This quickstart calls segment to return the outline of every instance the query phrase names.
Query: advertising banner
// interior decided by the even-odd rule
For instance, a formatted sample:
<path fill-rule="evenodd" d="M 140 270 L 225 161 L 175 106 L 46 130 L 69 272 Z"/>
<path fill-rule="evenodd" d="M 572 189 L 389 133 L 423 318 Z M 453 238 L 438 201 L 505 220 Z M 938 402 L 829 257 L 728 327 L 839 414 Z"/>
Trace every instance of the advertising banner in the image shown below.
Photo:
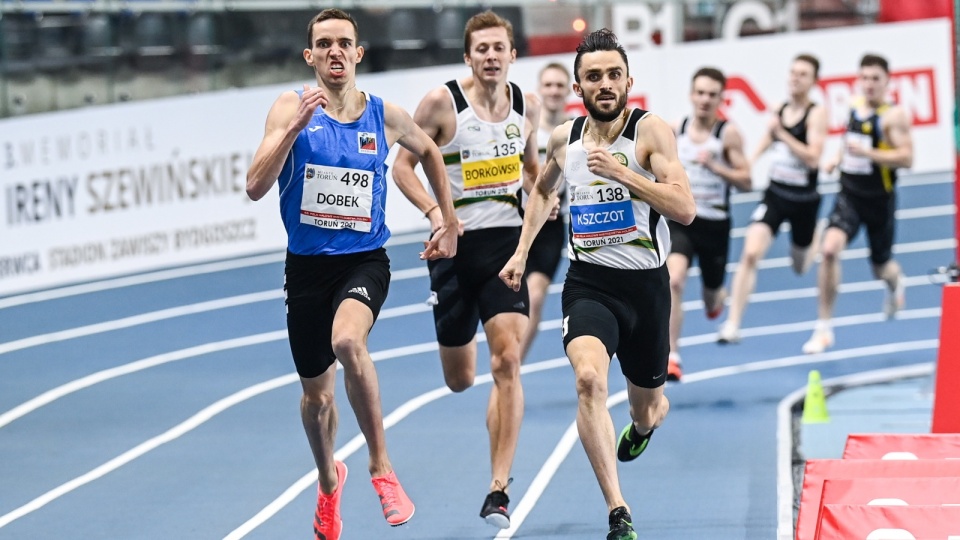
<path fill-rule="evenodd" d="M 266 113 L 280 92 L 302 88 L 303 81 L 287 84 L 122 104 L 0 120 L 0 295 L 209 260 L 284 249 L 287 240 L 279 217 L 277 188 L 256 204 L 245 196 L 245 177 L 254 152 L 262 137 Z M 859 58 L 868 51 L 888 57 L 892 72 L 891 98 L 906 107 L 913 119 L 914 171 L 942 171 L 954 168 L 953 99 L 949 20 L 938 20 L 754 37 L 735 41 L 700 42 L 629 52 L 630 74 L 635 78 L 629 104 L 647 108 L 672 123 L 690 114 L 689 79 L 700 66 L 717 66 L 729 77 L 722 114 L 740 126 L 749 156 L 770 115 L 786 96 L 786 80 L 792 58 L 801 53 L 813 54 L 821 60 L 821 83 L 813 99 L 828 105 L 831 134 L 827 152 L 837 152 L 839 137 L 848 116 L 847 100 L 855 94 Z M 469 76 L 469 67 L 460 65 L 359 75 L 357 87 L 413 111 L 426 93 L 446 81 Z M 388 188 L 387 222 L 394 234 L 425 230 L 429 224 L 395 187 Z M 572 53 L 520 59 L 510 69 L 510 78 L 528 92 L 535 92 L 538 72 L 547 62 L 558 61 L 572 68 Z M 766 184 L 766 166 L 762 158 L 754 170 L 755 189 Z M 582 106 L 571 100 L 572 115 Z"/>

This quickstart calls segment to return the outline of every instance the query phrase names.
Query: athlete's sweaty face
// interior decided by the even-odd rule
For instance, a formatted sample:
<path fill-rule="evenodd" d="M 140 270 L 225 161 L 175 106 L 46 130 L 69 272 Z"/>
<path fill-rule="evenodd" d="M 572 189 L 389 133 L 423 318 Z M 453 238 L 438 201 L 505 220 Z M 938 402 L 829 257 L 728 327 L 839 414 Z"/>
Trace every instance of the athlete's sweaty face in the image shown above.
<path fill-rule="evenodd" d="M 797 60 L 793 62 L 790 70 L 788 80 L 788 89 L 791 95 L 798 96 L 806 96 L 809 92 L 816 82 L 816 77 L 814 74 L 814 67 L 809 62 L 802 60 Z"/>
<path fill-rule="evenodd" d="M 860 90 L 868 103 L 874 106 L 878 105 L 884 101 L 886 94 L 889 77 L 888 73 L 878 66 L 865 66 L 860 68 L 858 79 Z"/>
<path fill-rule="evenodd" d="M 547 68 L 541 73 L 538 92 L 541 99 L 543 109 L 549 113 L 555 113 L 563 111 L 565 108 L 567 98 L 571 92 L 570 82 L 565 72 L 556 68 Z"/>
<path fill-rule="evenodd" d="M 717 111 L 723 99 L 723 88 L 720 82 L 712 78 L 702 75 L 693 79 L 691 91 L 691 102 L 694 108 L 694 113 L 697 118 L 708 120 L 713 119 L 717 116 Z"/>
<path fill-rule="evenodd" d="M 582 54 L 579 70 L 580 82 L 575 84 L 574 88 L 582 98 L 584 106 L 593 119 L 603 122 L 609 122 L 617 118 L 626 107 L 627 97 L 633 82 L 628 73 L 628 69 L 619 53 L 615 51 L 597 51 L 588 53 Z"/>
<path fill-rule="evenodd" d="M 307 64 L 312 66 L 319 77 L 325 84 L 332 87 L 353 85 L 355 80 L 355 73 L 356 65 L 363 56 L 364 48 L 357 45 L 357 38 L 354 27 L 350 21 L 339 19 L 328 19 L 314 24 L 312 32 L 312 48 L 304 50 L 303 54 Z"/>
<path fill-rule="evenodd" d="M 470 34 L 470 53 L 464 56 L 466 63 L 471 67 L 474 77 L 479 81 L 491 83 L 501 83 L 507 80 L 508 67 L 516 58 L 516 50 L 511 47 L 509 37 L 506 29 L 498 26 L 475 31 Z"/>

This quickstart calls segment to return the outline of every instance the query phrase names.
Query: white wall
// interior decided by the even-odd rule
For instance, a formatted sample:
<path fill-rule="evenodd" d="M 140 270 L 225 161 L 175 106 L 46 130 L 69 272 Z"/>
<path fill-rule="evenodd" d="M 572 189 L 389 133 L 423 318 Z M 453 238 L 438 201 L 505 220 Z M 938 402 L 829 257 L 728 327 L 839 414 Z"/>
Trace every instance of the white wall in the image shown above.
<path fill-rule="evenodd" d="M 266 112 L 279 93 L 302 85 L 290 84 L 77 110 L 0 121 L 0 213 L 0 295 L 168 266 L 285 248 L 285 237 L 279 217 L 276 187 L 265 199 L 253 204 L 244 194 L 245 173 L 262 133 Z M 696 69 L 707 64 L 721 68 L 730 79 L 724 113 L 742 127 L 749 154 L 762 132 L 766 116 L 786 95 L 786 78 L 791 58 L 803 52 L 819 56 L 824 89 L 814 98 L 829 104 L 832 129 L 841 129 L 848 113 L 845 108 L 863 52 L 886 55 L 893 71 L 893 94 L 914 115 L 915 172 L 953 169 L 954 150 L 952 118 L 953 100 L 949 21 L 935 21 L 757 37 L 730 42 L 704 42 L 630 53 L 630 68 L 635 81 L 631 99 L 672 122 L 689 112 L 689 79 Z M 360 76 L 359 87 L 413 111 L 424 93 L 450 79 L 469 75 L 466 66 L 458 65 Z M 393 188 L 388 197 L 388 224 L 395 233 L 423 230 L 427 221 Z M 555 59 L 572 67 L 573 54 L 521 59 L 511 69 L 511 79 L 526 90 L 534 91 L 539 67 Z M 758 185 L 766 183 L 762 161 L 753 174 Z M 837 137 L 832 137 L 827 152 L 836 152 Z"/>

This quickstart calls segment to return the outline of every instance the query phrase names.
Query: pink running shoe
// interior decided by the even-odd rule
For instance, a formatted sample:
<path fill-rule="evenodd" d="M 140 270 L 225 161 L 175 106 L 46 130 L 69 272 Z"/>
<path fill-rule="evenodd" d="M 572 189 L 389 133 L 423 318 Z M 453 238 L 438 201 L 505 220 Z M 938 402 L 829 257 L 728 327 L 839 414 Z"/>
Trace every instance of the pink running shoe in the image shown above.
<path fill-rule="evenodd" d="M 384 515 L 389 525 L 394 526 L 404 525 L 415 513 L 415 506 L 404 491 L 397 478 L 395 472 L 392 471 L 386 475 L 370 479 L 379 497 Z"/>
<path fill-rule="evenodd" d="M 348 472 L 346 465 L 341 461 L 336 461 L 336 467 L 338 478 L 338 484 L 333 494 L 325 494 L 318 488 L 318 499 L 314 525 L 315 540 L 339 540 L 342 529 L 342 521 L 340 511 L 340 506 L 342 491 Z"/>

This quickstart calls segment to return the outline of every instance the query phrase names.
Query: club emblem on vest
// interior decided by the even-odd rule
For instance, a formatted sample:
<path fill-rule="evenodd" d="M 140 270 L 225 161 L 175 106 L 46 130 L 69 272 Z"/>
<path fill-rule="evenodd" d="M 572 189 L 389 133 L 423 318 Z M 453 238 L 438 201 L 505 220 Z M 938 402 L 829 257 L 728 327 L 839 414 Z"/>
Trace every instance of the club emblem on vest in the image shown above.
<path fill-rule="evenodd" d="M 612 154 L 615 159 L 622 165 L 625 167 L 629 166 L 628 165 L 628 159 L 626 155 L 620 152 L 616 152 Z"/>
<path fill-rule="evenodd" d="M 505 129 L 505 133 L 508 139 L 517 138 L 521 138 L 521 132 L 519 127 L 515 124 L 512 123 L 507 125 Z"/>
<path fill-rule="evenodd" d="M 377 154 L 377 140 L 376 133 L 364 132 L 358 132 L 358 152 L 364 154 Z"/>

